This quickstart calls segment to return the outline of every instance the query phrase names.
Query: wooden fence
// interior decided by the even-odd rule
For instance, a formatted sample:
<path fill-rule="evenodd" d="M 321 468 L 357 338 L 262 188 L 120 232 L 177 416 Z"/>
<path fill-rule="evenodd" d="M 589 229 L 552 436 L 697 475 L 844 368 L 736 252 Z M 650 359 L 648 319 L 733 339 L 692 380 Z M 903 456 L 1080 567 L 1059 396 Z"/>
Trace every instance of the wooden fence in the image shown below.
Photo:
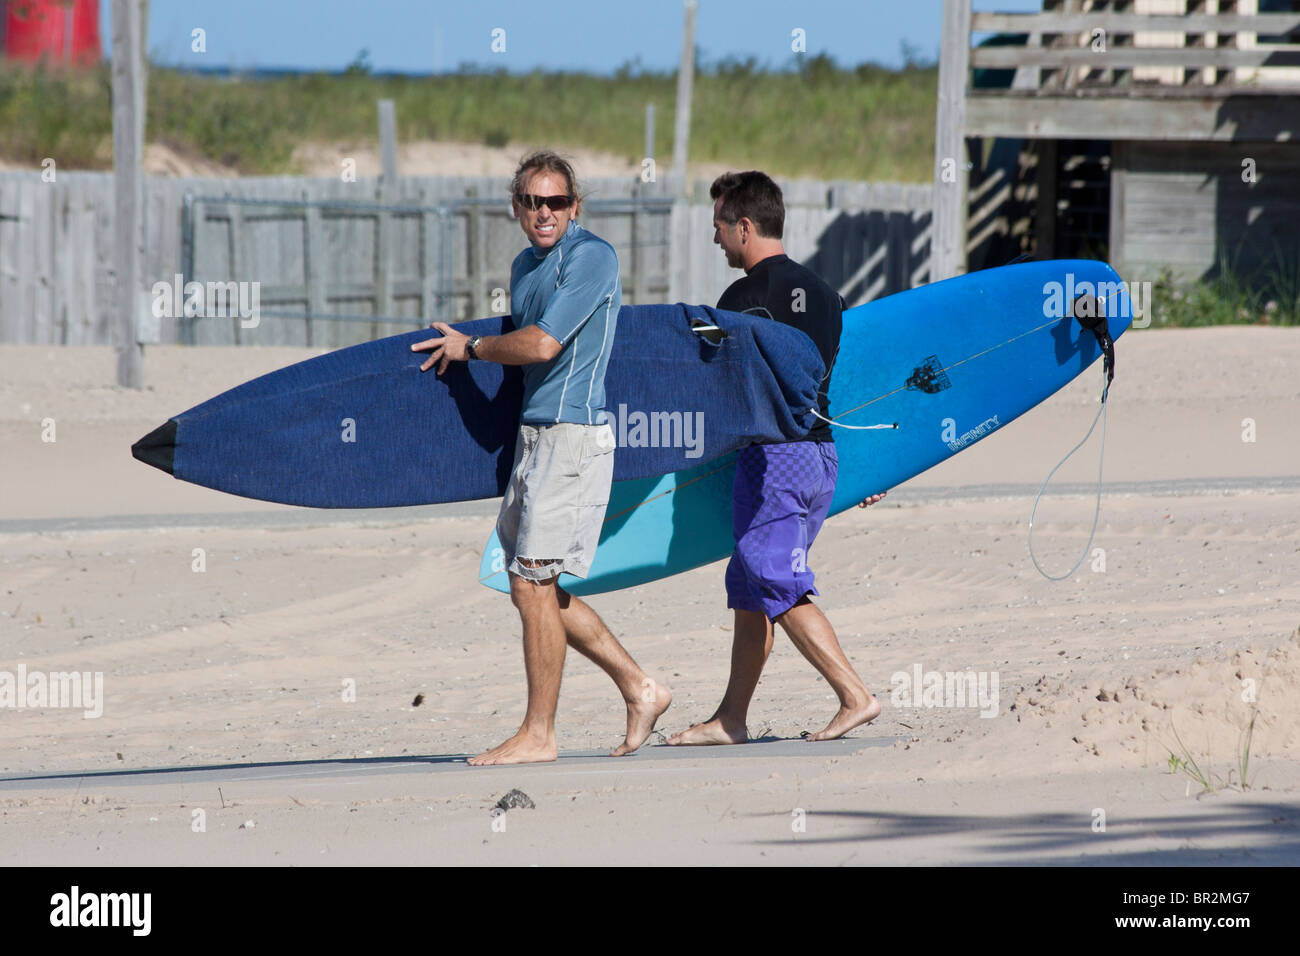
<path fill-rule="evenodd" d="M 145 183 L 145 251 L 141 297 L 141 340 L 166 343 L 342 346 L 445 319 L 454 320 L 492 314 L 509 286 L 509 264 L 525 242 L 509 215 L 505 178 L 403 177 L 381 195 L 379 182 L 280 177 L 233 179 L 148 179 Z M 0 343 L 110 344 L 116 282 L 112 256 L 112 174 L 60 172 L 52 183 L 33 172 L 0 173 Z M 787 208 L 785 246 L 790 255 L 810 266 L 855 304 L 929 281 L 930 187 L 799 181 L 783 183 Z M 589 180 L 583 223 L 616 246 L 623 270 L 624 302 L 678 301 L 712 303 L 741 273 L 728 267 L 713 240 L 712 207 L 705 183 L 694 183 L 689 199 L 680 200 L 670 176 L 654 184 L 617 180 Z M 149 320 L 149 291 L 156 282 L 171 283 L 188 281 L 257 283 L 261 319 L 252 329 L 235 317 Z"/>

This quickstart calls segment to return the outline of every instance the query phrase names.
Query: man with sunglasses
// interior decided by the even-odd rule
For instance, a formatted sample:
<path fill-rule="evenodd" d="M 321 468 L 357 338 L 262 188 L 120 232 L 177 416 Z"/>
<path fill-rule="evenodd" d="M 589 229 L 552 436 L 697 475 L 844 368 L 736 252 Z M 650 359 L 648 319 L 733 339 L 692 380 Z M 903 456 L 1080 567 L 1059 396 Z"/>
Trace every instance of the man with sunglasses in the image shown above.
<path fill-rule="evenodd" d="M 724 579 L 729 603 L 735 614 L 730 678 L 722 701 L 712 717 L 668 739 L 671 745 L 744 743 L 748 738 L 747 711 L 773 643 L 773 624 L 779 624 L 803 656 L 816 668 L 839 698 L 839 709 L 825 728 L 806 737 L 811 740 L 835 739 L 878 716 L 881 708 L 848 661 L 829 622 L 809 596 L 817 594 L 807 554 L 828 512 L 839 469 L 830 425 L 821 420 L 801 440 L 752 445 L 738 452 L 733 500 L 733 527 L 736 545 Z M 785 213 L 782 192 L 775 182 L 761 171 L 720 175 L 712 184 L 715 236 L 730 266 L 747 272 L 720 297 L 717 308 L 760 315 L 800 329 L 810 337 L 822 356 L 827 373 L 821 384 L 818 413 L 824 419 L 830 418 L 827 396 L 841 332 L 842 298 L 814 273 L 785 255 L 782 242 Z M 865 507 L 884 497 L 878 494 L 861 503 Z"/>
<path fill-rule="evenodd" d="M 592 608 L 557 585 L 560 572 L 585 577 L 597 546 L 612 481 L 615 434 L 606 422 L 604 381 L 621 301 L 620 269 L 614 248 L 579 225 L 580 200 L 572 167 L 561 156 L 542 150 L 523 159 L 511 184 L 513 211 L 530 245 L 515 258 L 511 272 L 511 310 L 517 329 L 505 335 L 468 338 L 445 323 L 433 324 L 443 337 L 414 344 L 413 351 L 431 351 L 421 370 L 435 366 L 440 375 L 451 361 L 484 360 L 523 367 L 524 396 L 514 466 L 497 522 L 514 604 L 521 616 L 528 691 L 526 716 L 515 736 L 467 762 L 472 765 L 507 764 L 556 760 L 555 716 L 567 642 L 611 675 L 627 707 L 626 737 L 613 756 L 628 754 L 643 744 L 672 699 L 670 691 L 641 670 Z"/>

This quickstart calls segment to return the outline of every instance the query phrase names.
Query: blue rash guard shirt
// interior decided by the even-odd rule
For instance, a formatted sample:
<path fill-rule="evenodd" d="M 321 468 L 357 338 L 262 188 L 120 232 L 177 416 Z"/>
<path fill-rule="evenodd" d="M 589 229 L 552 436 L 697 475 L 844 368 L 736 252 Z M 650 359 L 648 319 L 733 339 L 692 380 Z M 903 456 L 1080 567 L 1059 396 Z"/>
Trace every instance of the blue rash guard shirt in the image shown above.
<path fill-rule="evenodd" d="M 548 251 L 529 246 L 514 259 L 511 272 L 511 309 L 517 328 L 535 325 L 560 342 L 562 349 L 552 360 L 522 366 L 524 389 L 521 422 L 536 425 L 566 422 L 591 425 L 605 423 L 605 376 L 621 304 L 621 281 L 616 251 L 606 242 L 571 220 L 563 237 Z"/>

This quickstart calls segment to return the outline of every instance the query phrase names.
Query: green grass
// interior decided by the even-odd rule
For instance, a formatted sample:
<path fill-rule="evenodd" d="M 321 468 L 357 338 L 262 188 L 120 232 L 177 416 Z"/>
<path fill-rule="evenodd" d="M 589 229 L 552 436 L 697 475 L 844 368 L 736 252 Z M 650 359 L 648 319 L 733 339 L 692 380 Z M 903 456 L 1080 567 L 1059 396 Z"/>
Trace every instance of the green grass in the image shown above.
<path fill-rule="evenodd" d="M 1175 774 L 1181 772 L 1200 785 L 1203 792 L 1214 792 L 1216 788 L 1214 775 L 1202 771 L 1191 752 L 1182 741 L 1174 726 L 1174 734 L 1181 752 L 1181 757 L 1170 749 L 1168 764 L 1170 773 Z"/>
<path fill-rule="evenodd" d="M 656 157 L 662 169 L 671 161 L 676 75 L 623 68 L 611 76 L 570 73 L 461 72 L 433 77 L 374 76 L 361 59 L 342 74 L 303 74 L 267 79 L 208 76 L 155 67 L 149 71 L 147 137 L 189 156 L 202 156 L 246 174 L 293 174 L 292 152 L 301 142 L 368 142 L 376 139 L 376 100 L 395 100 L 401 140 L 429 139 L 503 145 L 509 142 L 606 151 L 639 163 L 643 150 L 645 103 L 656 103 Z M 720 62 L 698 69 L 692 115 L 691 160 L 765 169 L 779 176 L 925 183 L 932 175 L 937 69 L 932 65 L 841 67 L 823 56 L 784 71 L 761 68 L 753 60 Z M 34 167 L 52 156 L 60 169 L 111 169 L 111 74 L 106 64 L 85 73 L 0 62 L 0 158 Z M 1179 283 L 1168 271 L 1152 284 L 1152 327 L 1235 324 L 1300 325 L 1300 259 L 1278 252 L 1270 263 L 1246 276 L 1226 253 L 1211 279 Z"/>
<path fill-rule="evenodd" d="M 306 74 L 267 79 L 207 76 L 154 67 L 149 71 L 147 139 L 229 165 L 245 174 L 292 173 L 292 149 L 302 141 L 365 141 L 376 139 L 376 100 L 395 100 L 400 140 L 427 139 L 501 144 L 511 141 L 607 151 L 639 162 L 643 152 L 645 103 L 656 103 L 656 156 L 662 168 L 671 159 L 676 75 L 621 69 L 611 76 L 570 73 L 463 72 L 432 77 L 373 76 L 361 62 L 343 74 Z M 692 113 L 691 160 L 763 168 L 778 175 L 830 179 L 928 182 L 932 168 L 937 69 L 929 64 L 894 70 L 868 64 L 841 68 L 825 57 L 803 60 L 798 70 L 772 71 L 752 61 L 719 63 L 697 71 Z M 111 165 L 110 73 L 107 65 L 82 73 L 0 65 L 0 155 L 11 161 L 34 164 L 51 155 L 62 169 L 105 169 Z"/>
<path fill-rule="evenodd" d="M 1195 281 L 1177 281 L 1168 269 L 1152 284 L 1152 301 L 1147 307 L 1150 311 L 1152 327 L 1190 327 L 1241 324 L 1300 326 L 1300 260 L 1277 251 L 1271 260 L 1247 274 L 1238 268 L 1234 257 L 1221 254 L 1219 266 L 1211 277 Z"/>
<path fill-rule="evenodd" d="M 1236 766 L 1228 770 L 1225 778 L 1221 778 L 1207 768 L 1203 770 L 1178 733 L 1171 719 L 1171 724 L 1179 752 L 1165 746 L 1169 754 L 1167 766 L 1170 774 L 1182 773 L 1198 784 L 1203 792 L 1212 793 L 1225 788 L 1244 791 L 1251 788 L 1251 778 L 1249 774 L 1254 731 L 1258 715 L 1258 703 L 1251 708 L 1249 720 L 1239 736 Z M 1238 776 L 1234 782 L 1234 773 Z"/>
<path fill-rule="evenodd" d="M 1290 326 L 1300 325 L 1300 249 L 1289 252 L 1275 243 L 1271 256 L 1252 256 L 1253 267 L 1247 269 L 1242 266 L 1245 251 L 1240 247 L 1231 251 L 1220 244 L 1217 266 L 1205 277 L 1194 281 L 1176 278 L 1170 269 L 1164 269 L 1152 284 L 1151 301 L 1147 305 L 1152 327 L 1190 327 L 1237 324 L 1279 325 Z"/>
<path fill-rule="evenodd" d="M 8 160 L 38 166 L 45 157 L 54 157 L 60 169 L 101 169 L 111 167 L 110 73 L 106 67 L 87 72 L 48 71 L 42 68 L 33 69 L 0 61 L 0 156 Z"/>

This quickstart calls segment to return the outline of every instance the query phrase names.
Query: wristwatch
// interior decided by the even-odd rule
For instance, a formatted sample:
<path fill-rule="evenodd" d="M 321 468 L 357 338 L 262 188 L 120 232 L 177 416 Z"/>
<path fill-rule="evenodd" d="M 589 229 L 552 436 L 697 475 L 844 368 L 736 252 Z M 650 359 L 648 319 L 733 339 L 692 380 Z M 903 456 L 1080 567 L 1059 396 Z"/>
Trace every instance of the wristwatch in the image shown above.
<path fill-rule="evenodd" d="M 482 336 L 473 336 L 468 341 L 466 347 L 467 354 L 471 360 L 477 359 L 476 349 L 482 340 Z"/>

